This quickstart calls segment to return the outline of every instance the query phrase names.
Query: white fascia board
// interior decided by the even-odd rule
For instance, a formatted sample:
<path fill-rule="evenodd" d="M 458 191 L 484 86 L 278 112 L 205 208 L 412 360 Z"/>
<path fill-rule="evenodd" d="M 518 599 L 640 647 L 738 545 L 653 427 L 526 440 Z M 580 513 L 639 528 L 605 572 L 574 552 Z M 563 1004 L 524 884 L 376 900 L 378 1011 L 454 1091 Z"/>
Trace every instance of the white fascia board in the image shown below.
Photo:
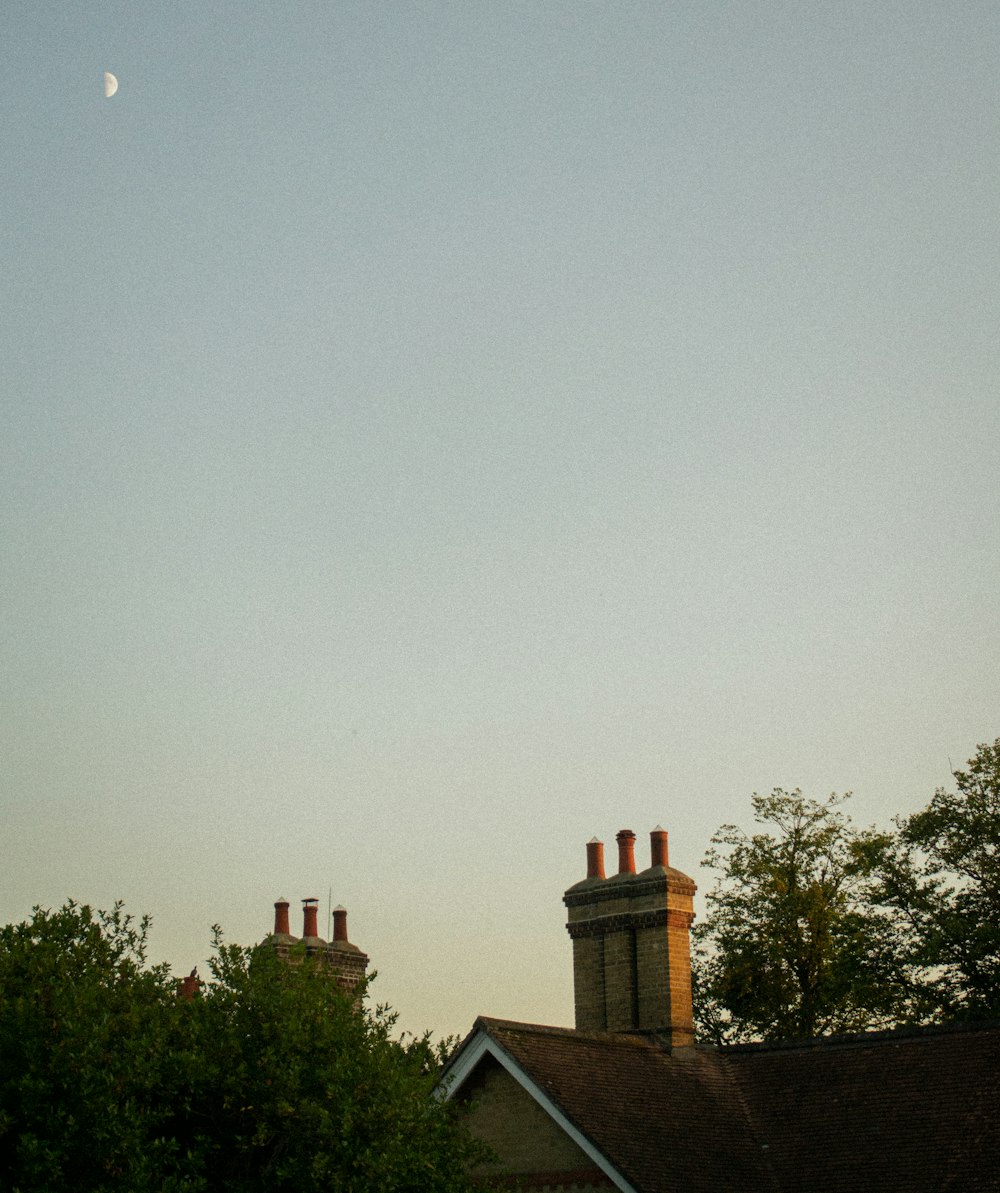
<path fill-rule="evenodd" d="M 465 1049 L 452 1068 L 446 1073 L 436 1093 L 449 1101 L 459 1090 L 485 1055 L 492 1055 L 615 1185 L 623 1193 L 639 1193 L 592 1143 L 587 1139 L 542 1090 L 487 1032 L 482 1031 Z"/>

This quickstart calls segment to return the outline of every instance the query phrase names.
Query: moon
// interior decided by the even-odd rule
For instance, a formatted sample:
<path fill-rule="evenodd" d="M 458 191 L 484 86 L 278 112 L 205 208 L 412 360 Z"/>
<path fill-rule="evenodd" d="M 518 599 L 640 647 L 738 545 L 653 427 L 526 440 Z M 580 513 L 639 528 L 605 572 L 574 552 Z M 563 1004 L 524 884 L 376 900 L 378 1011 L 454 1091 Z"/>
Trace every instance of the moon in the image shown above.
<path fill-rule="evenodd" d="M 114 74 L 106 71 L 104 74 L 104 94 L 105 98 L 110 98 L 115 94 L 118 88 L 118 81 Z"/>

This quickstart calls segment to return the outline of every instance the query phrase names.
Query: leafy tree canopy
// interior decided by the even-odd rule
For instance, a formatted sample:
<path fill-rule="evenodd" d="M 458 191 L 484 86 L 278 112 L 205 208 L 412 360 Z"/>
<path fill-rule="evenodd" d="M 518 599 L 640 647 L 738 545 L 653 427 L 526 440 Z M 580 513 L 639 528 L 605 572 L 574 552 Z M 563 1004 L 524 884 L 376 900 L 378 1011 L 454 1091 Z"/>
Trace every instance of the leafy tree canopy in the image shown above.
<path fill-rule="evenodd" d="M 965 771 L 954 771 L 955 793 L 939 788 L 927 808 L 896 821 L 898 834 L 884 842 L 880 857 L 882 902 L 898 914 L 900 931 L 905 934 L 912 962 L 919 968 L 938 1017 L 951 1018 L 1000 1018 L 1000 741 L 980 745 Z"/>
<path fill-rule="evenodd" d="M 722 825 L 704 862 L 718 873 L 716 883 L 707 896 L 708 914 L 695 931 L 695 1008 L 702 1034 L 718 1042 L 803 1037 L 838 1031 L 855 1031 L 889 1023 L 904 1013 L 911 992 L 893 933 L 893 916 L 871 905 L 876 833 L 856 830 L 841 809 L 848 796 L 831 795 L 821 802 L 777 788 L 769 795 L 753 795 L 753 817 L 762 830 L 749 835 L 735 825 Z"/>
<path fill-rule="evenodd" d="M 286 963 L 268 948 L 246 949 L 224 943 L 217 931 L 210 980 L 192 1000 L 181 999 L 166 966 L 146 966 L 147 918 L 137 922 L 118 905 L 107 913 L 71 903 L 54 912 L 36 909 L 30 921 L 0 929 L 0 1165 L 6 1189 L 60 1190 L 262 1193 L 284 1189 L 392 1193 L 472 1189 L 467 1172 L 480 1153 L 457 1118 L 458 1108 L 430 1097 L 442 1053 L 428 1038 L 395 1040 L 393 1014 L 346 995 L 319 965 L 295 950 Z"/>

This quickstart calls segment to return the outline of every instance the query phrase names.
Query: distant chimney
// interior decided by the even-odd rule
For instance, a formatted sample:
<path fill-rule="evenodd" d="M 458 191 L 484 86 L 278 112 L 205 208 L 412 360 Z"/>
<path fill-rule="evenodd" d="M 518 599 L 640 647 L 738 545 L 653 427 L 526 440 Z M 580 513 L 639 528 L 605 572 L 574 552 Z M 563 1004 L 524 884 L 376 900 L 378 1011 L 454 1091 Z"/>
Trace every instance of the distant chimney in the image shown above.
<path fill-rule="evenodd" d="M 604 858 L 604 844 L 595 837 L 587 843 L 587 880 L 596 878 L 605 879 Z"/>
<path fill-rule="evenodd" d="M 183 1001 L 191 1002 L 195 996 L 199 991 L 201 983 L 197 973 L 197 967 L 189 974 L 178 980 L 178 997 Z"/>
<path fill-rule="evenodd" d="M 369 959 L 365 953 L 348 940 L 347 909 L 339 905 L 333 909 L 333 938 L 328 946 L 328 961 L 336 976 L 336 980 L 341 987 L 349 992 L 355 991 L 359 985 L 364 980 Z"/>
<path fill-rule="evenodd" d="M 284 958 L 288 956 L 289 949 L 297 943 L 297 938 L 291 934 L 289 923 L 289 902 L 281 896 L 274 904 L 274 930 L 267 942 L 277 951 L 278 955 Z"/>
<path fill-rule="evenodd" d="M 618 832 L 619 874 L 603 881 L 591 873 L 591 851 L 588 843 L 588 877 L 567 890 L 563 899 L 568 909 L 567 928 L 573 942 L 576 1028 L 585 1031 L 653 1031 L 666 1037 L 673 1048 L 689 1045 L 694 1041 L 689 937 L 695 884 L 688 876 L 667 865 L 667 833 L 659 827 L 651 832 L 651 867 L 635 874 L 634 835 L 629 829 Z"/>
<path fill-rule="evenodd" d="M 323 943 L 318 934 L 318 898 L 313 897 L 303 899 L 303 940 L 312 943 Z"/>
<path fill-rule="evenodd" d="M 293 965 L 301 962 L 301 953 L 292 946 L 304 944 L 306 956 L 328 970 L 332 979 L 343 989 L 350 993 L 357 991 L 365 978 L 369 957 L 348 939 L 346 908 L 340 905 L 333 909 L 333 938 L 328 944 L 318 936 L 318 898 L 303 898 L 303 936 L 300 942 L 288 932 L 288 902 L 280 898 L 275 904 L 275 932 L 263 942 L 276 950 L 278 955 Z"/>
<path fill-rule="evenodd" d="M 635 840 L 635 834 L 631 830 L 623 829 L 616 834 L 616 840 L 618 844 L 619 856 L 619 874 L 635 874 L 634 846 Z"/>
<path fill-rule="evenodd" d="M 348 942 L 347 921 L 347 910 L 343 906 L 339 905 L 333 910 L 333 941 L 338 942 Z"/>

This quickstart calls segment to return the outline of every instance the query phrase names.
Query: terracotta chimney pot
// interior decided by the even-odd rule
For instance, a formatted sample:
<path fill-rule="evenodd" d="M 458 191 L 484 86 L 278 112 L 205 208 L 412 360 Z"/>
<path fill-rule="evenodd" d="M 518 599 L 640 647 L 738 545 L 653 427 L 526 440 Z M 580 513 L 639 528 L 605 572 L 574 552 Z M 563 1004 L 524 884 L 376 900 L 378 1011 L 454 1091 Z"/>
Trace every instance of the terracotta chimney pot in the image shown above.
<path fill-rule="evenodd" d="M 636 870 L 634 852 L 635 835 L 633 831 L 628 829 L 622 829 L 616 835 L 619 851 L 619 874 L 634 874 Z"/>
<path fill-rule="evenodd" d="M 303 938 L 318 938 L 318 899 L 314 897 L 303 899 Z"/>
<path fill-rule="evenodd" d="M 669 867 L 668 854 L 668 833 L 660 825 L 650 832 L 651 866 L 655 867 L 660 866 Z"/>
<path fill-rule="evenodd" d="M 333 909 L 333 940 L 336 941 L 348 942 L 347 919 L 347 909 L 339 905 Z"/>
<path fill-rule="evenodd" d="M 289 911 L 289 902 L 282 898 L 274 903 L 275 914 L 274 927 L 274 935 L 281 935 L 290 936 Z"/>
<path fill-rule="evenodd" d="M 604 844 L 595 837 L 587 842 L 587 879 L 605 878 L 604 859 Z"/>

